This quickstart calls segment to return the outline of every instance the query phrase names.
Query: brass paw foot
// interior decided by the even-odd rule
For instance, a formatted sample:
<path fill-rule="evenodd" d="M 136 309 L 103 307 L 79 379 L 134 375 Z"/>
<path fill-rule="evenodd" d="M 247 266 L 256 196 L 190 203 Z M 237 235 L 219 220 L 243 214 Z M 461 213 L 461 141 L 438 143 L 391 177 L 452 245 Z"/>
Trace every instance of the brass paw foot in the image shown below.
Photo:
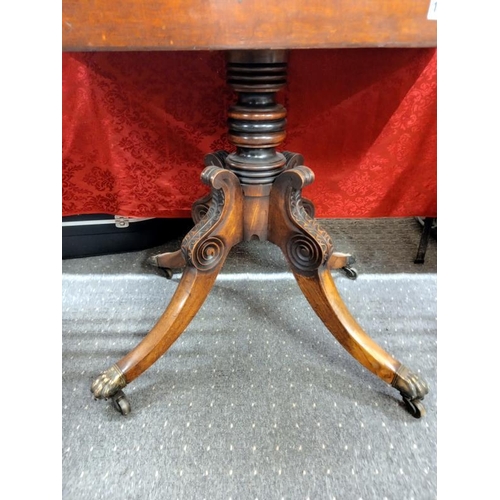
<path fill-rule="evenodd" d="M 126 386 L 126 382 L 124 374 L 117 365 L 113 365 L 113 366 L 101 374 L 93 383 L 91 387 L 91 391 L 96 399 L 107 399 L 115 395 L 115 394 Z"/>
<path fill-rule="evenodd" d="M 428 387 L 425 381 L 417 375 L 409 370 L 406 366 L 401 365 L 394 378 L 392 385 L 395 388 L 401 393 L 404 403 L 411 414 L 416 418 L 422 418 L 425 414 L 425 409 L 421 402 L 426 394 L 428 393 Z"/>

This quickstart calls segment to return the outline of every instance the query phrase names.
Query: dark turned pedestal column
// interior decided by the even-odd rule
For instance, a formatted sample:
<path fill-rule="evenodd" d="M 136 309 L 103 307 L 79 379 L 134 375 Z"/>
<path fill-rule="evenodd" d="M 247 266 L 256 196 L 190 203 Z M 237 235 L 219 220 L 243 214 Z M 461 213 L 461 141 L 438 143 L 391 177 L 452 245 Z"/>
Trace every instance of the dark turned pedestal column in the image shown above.
<path fill-rule="evenodd" d="M 286 52 L 279 50 L 246 50 L 228 52 L 228 83 L 238 95 L 237 103 L 230 108 L 228 114 L 229 139 L 236 149 L 233 153 L 219 151 L 206 156 L 201 180 L 211 187 L 211 193 L 193 205 L 193 215 L 196 225 L 183 240 L 180 251 L 155 256 L 150 263 L 166 269 L 171 276 L 171 268 L 184 268 L 182 278 L 168 307 L 149 334 L 128 354 L 96 379 L 91 388 L 95 398 L 112 398 L 117 409 L 125 414 L 131 410 L 122 389 L 152 365 L 173 343 L 185 329 L 208 295 L 231 248 L 242 241 L 257 240 L 270 241 L 281 248 L 303 293 L 324 324 L 350 354 L 367 369 L 399 391 L 407 408 L 417 418 L 426 413 L 421 402 L 428 390 L 425 382 L 385 351 L 368 336 L 349 313 L 336 288 L 331 272 L 333 268 L 350 269 L 351 256 L 334 251 L 331 237 L 314 218 L 314 204 L 302 197 L 302 188 L 314 181 L 314 174 L 303 162 L 301 154 L 276 151 L 285 138 L 286 110 L 276 102 L 276 93 L 286 85 Z"/>
<path fill-rule="evenodd" d="M 254 239 L 267 240 L 269 203 L 269 197 L 273 182 L 285 170 L 286 158 L 282 153 L 278 153 L 276 149 L 286 137 L 286 109 L 281 105 L 276 103 L 276 93 L 286 85 L 286 51 L 259 51 L 255 52 L 236 51 L 228 53 L 227 83 L 237 92 L 238 102 L 228 110 L 229 141 L 236 146 L 236 152 L 228 155 L 225 162 L 227 168 L 239 178 L 244 194 L 244 240 Z"/>

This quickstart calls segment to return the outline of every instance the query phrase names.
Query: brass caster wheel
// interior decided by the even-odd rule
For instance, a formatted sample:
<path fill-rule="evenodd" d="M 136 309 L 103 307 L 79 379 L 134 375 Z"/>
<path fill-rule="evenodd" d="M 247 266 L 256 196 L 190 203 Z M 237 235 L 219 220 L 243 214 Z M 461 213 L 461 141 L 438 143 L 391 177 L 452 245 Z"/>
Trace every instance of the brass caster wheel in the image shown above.
<path fill-rule="evenodd" d="M 114 408 L 118 411 L 123 415 L 129 414 L 131 410 L 131 406 L 123 391 L 120 390 L 112 396 L 112 401 Z"/>
<path fill-rule="evenodd" d="M 422 403 L 421 400 L 417 399 L 411 400 L 407 398 L 403 397 L 403 401 L 406 407 L 412 416 L 416 418 L 421 418 L 425 416 L 426 412 L 425 408 Z"/>
<path fill-rule="evenodd" d="M 172 279 L 173 275 L 173 273 L 172 269 L 168 268 L 161 268 L 164 274 L 167 279 Z"/>
<path fill-rule="evenodd" d="M 358 276 L 358 273 L 356 269 L 351 267 L 343 267 L 342 270 L 348 279 L 356 280 Z"/>

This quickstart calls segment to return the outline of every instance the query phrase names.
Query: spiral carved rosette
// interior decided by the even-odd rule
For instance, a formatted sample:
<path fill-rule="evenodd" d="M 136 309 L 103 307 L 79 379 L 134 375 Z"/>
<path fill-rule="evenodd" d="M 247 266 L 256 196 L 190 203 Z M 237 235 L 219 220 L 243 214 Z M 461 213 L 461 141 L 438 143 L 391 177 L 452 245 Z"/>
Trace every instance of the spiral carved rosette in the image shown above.
<path fill-rule="evenodd" d="M 286 249 L 286 254 L 290 262 L 297 271 L 308 274 L 314 272 L 327 262 L 332 252 L 332 244 L 329 235 L 316 224 L 311 224 L 309 220 L 307 224 L 299 224 L 299 219 L 294 220 L 302 231 L 289 238 Z M 303 207 L 302 212 L 309 218 Z"/>
<path fill-rule="evenodd" d="M 299 270 L 305 272 L 312 272 L 319 268 L 324 261 L 324 254 L 323 250 L 316 240 L 305 234 L 296 234 L 289 239 L 287 245 L 287 255 L 292 265 Z"/>
<path fill-rule="evenodd" d="M 317 221 L 312 218 L 314 207 L 310 201 L 302 199 L 302 188 L 313 182 L 314 174 L 309 168 L 302 165 L 288 169 L 280 175 L 274 184 L 271 194 L 271 203 L 269 240 L 281 247 L 281 248 L 296 273 L 304 275 L 311 275 L 327 262 L 333 250 L 333 244 L 327 232 L 322 229 Z M 292 153 L 286 153 L 287 159 L 293 161 L 300 159 L 300 155 Z"/>
<path fill-rule="evenodd" d="M 208 237 L 208 235 L 220 220 L 225 200 L 223 189 L 214 189 L 212 192 L 212 200 L 207 212 L 201 218 L 190 232 L 185 237 L 182 244 L 181 249 L 188 263 L 198 269 L 205 271 L 214 268 L 220 260 L 224 247 L 224 243 L 218 238 Z"/>
<path fill-rule="evenodd" d="M 201 271 L 206 271 L 214 268 L 220 261 L 225 253 L 225 244 L 219 237 L 209 237 L 199 242 L 199 244 L 194 247 L 191 257 L 192 264 Z"/>
<path fill-rule="evenodd" d="M 240 194 L 241 190 L 237 176 L 229 171 L 214 165 L 210 165 L 203 170 L 201 177 L 202 181 L 212 187 L 210 195 L 200 200 L 197 208 L 200 209 L 199 218 L 194 228 L 187 234 L 182 243 L 181 250 L 188 264 L 201 271 L 209 271 L 215 268 L 221 261 L 228 251 L 224 235 L 219 232 L 224 225 L 226 208 L 231 209 L 231 202 L 237 189 Z M 206 214 L 201 212 L 207 206 Z M 210 202 L 204 206 L 204 201 Z"/>
<path fill-rule="evenodd" d="M 333 250 L 333 244 L 328 233 L 321 228 L 317 221 L 313 219 L 303 205 L 301 195 L 301 190 L 297 189 L 291 188 L 288 200 L 288 212 L 291 220 L 301 232 L 290 238 L 287 244 L 287 254 L 290 261 L 297 270 L 307 273 L 313 272 L 327 262 Z"/>

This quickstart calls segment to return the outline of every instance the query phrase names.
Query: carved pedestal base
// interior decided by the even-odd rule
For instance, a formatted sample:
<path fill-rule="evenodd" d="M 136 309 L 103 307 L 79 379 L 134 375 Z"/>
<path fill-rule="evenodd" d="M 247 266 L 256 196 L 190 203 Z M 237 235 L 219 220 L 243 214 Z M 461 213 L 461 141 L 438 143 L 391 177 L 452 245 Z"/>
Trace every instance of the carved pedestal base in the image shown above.
<path fill-rule="evenodd" d="M 302 291 L 312 307 L 328 329 L 348 352 L 367 369 L 400 392 L 408 409 L 417 418 L 425 414 L 421 402 L 428 391 L 427 385 L 373 341 L 351 316 L 340 296 L 330 273 L 331 269 L 344 269 L 350 278 L 356 275 L 351 266 L 353 259 L 349 254 L 334 252 L 332 240 L 315 219 L 313 202 L 302 198 L 302 189 L 314 180 L 313 171 L 304 166 L 301 154 L 287 152 L 279 153 L 275 149 L 285 138 L 286 111 L 275 99 L 276 92 L 284 86 L 286 79 L 286 54 L 282 51 L 237 51 L 229 55 L 228 82 L 239 95 L 238 103 L 229 109 L 229 138 L 236 147 L 236 153 L 220 151 L 206 156 L 202 181 L 211 187 L 211 193 L 193 205 L 193 218 L 196 224 L 183 240 L 180 250 L 152 257 L 151 264 L 166 269 L 168 277 L 174 268 L 184 268 L 181 280 L 168 307 L 155 326 L 136 348 L 97 378 L 91 389 L 95 398 L 106 399 L 112 397 L 116 407 L 125 414 L 131 410 L 121 390 L 151 366 L 183 332 L 204 302 L 231 248 L 242 241 L 268 240 L 281 248 Z"/>
<path fill-rule="evenodd" d="M 313 181 L 313 172 L 305 166 L 298 166 L 284 171 L 275 181 L 268 195 L 261 202 L 268 208 L 267 239 L 281 248 L 303 293 L 324 324 L 350 354 L 370 371 L 399 391 L 410 412 L 418 418 L 425 414 L 421 401 L 429 390 L 425 382 L 376 344 L 361 328 L 350 314 L 338 293 L 330 272 L 334 268 L 342 267 L 351 262 L 349 255 L 334 252 L 331 238 L 309 214 L 301 196 L 301 189 Z M 151 261 L 160 266 L 184 267 L 182 279 L 169 306 L 154 328 L 139 345 L 115 365 L 98 377 L 92 386 L 93 397 L 105 399 L 118 395 L 119 402 L 123 400 L 121 389 L 153 364 L 172 344 L 190 322 L 207 296 L 230 249 L 243 240 L 244 228 L 250 233 L 261 231 L 262 222 L 247 218 L 243 210 L 246 200 L 245 191 L 235 174 L 226 169 L 212 166 L 205 169 L 201 178 L 213 188 L 206 213 L 185 238 L 179 251 L 157 256 Z M 115 400 L 115 405 L 124 414 L 123 408 Z"/>

